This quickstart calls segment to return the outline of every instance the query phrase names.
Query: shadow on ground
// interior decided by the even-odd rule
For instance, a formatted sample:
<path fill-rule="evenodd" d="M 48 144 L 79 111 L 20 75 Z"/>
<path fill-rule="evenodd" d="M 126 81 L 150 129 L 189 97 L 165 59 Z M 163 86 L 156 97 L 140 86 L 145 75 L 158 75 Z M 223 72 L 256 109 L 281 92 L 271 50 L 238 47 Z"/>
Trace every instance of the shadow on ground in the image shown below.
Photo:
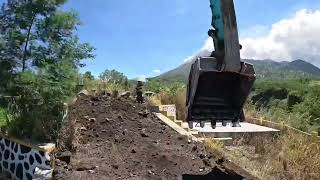
<path fill-rule="evenodd" d="M 217 168 L 214 168 L 209 174 L 205 175 L 182 175 L 182 180 L 210 180 L 214 179 L 225 180 L 241 180 L 245 178 L 237 174 L 224 172 L 221 170 Z"/>

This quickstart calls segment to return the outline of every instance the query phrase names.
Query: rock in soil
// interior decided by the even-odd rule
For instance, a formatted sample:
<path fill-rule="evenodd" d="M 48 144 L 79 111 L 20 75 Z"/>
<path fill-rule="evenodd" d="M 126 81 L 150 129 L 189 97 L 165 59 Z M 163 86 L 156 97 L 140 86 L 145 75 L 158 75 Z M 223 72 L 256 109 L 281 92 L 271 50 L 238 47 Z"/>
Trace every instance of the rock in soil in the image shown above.
<path fill-rule="evenodd" d="M 141 137 L 148 137 L 150 136 L 146 133 L 146 129 L 141 129 L 143 130 L 140 130 Z"/>
<path fill-rule="evenodd" d="M 149 111 L 147 110 L 143 111 L 138 113 L 138 114 L 143 117 L 147 118 L 149 114 Z"/>
<path fill-rule="evenodd" d="M 93 170 L 97 167 L 87 162 L 83 161 L 78 161 L 80 162 L 77 162 L 73 164 L 73 168 L 77 171 L 84 171 Z"/>
<path fill-rule="evenodd" d="M 71 159 L 72 153 L 69 151 L 63 151 L 65 152 L 60 152 L 56 154 L 56 158 L 61 161 L 66 162 L 68 164 L 69 164 Z"/>
<path fill-rule="evenodd" d="M 131 94 L 130 91 L 126 91 L 126 92 L 121 93 L 120 97 L 127 98 L 129 98 Z"/>

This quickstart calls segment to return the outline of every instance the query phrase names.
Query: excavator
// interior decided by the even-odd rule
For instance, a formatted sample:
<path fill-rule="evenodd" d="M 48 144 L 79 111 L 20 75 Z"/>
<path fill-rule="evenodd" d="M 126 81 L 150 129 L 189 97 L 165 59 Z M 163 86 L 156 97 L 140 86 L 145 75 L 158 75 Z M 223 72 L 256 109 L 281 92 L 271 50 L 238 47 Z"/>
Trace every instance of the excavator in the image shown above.
<path fill-rule="evenodd" d="M 189 128 L 193 128 L 195 124 L 200 124 L 203 129 L 206 121 L 211 123 L 212 128 L 216 128 L 217 122 L 221 122 L 222 126 L 227 126 L 229 121 L 233 127 L 240 127 L 240 122 L 245 121 L 245 117 L 243 109 L 245 103 L 249 95 L 256 78 L 255 71 L 253 65 L 245 62 L 242 62 L 240 58 L 240 51 L 242 47 L 239 42 L 236 18 L 234 4 L 233 0 L 210 0 L 210 6 L 212 13 L 212 24 L 213 29 L 208 30 L 208 35 L 212 38 L 214 46 L 214 50 L 209 57 L 198 57 L 192 64 L 188 81 L 186 100 L 187 114 L 187 119 Z"/>

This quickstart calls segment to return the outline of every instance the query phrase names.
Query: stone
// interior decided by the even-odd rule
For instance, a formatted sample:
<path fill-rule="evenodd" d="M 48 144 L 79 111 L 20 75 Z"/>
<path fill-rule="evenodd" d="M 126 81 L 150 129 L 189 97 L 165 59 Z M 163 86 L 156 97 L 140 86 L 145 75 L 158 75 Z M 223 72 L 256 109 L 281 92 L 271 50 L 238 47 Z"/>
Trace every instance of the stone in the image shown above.
<path fill-rule="evenodd" d="M 92 170 L 88 170 L 89 173 L 92 174 L 96 172 Z"/>
<path fill-rule="evenodd" d="M 129 91 L 127 91 L 122 93 L 121 92 L 120 97 L 126 98 L 129 98 L 131 94 Z"/>
<path fill-rule="evenodd" d="M 150 111 L 147 110 L 137 113 L 141 116 L 146 118 L 147 116 L 148 118 L 149 112 Z"/>
<path fill-rule="evenodd" d="M 108 118 L 105 118 L 104 120 L 99 123 L 102 124 L 103 124 L 111 122 L 112 120 Z"/>
<path fill-rule="evenodd" d="M 90 118 L 89 121 L 92 122 L 96 122 L 96 118 Z"/>
<path fill-rule="evenodd" d="M 87 131 L 87 128 L 86 127 L 82 127 L 81 126 L 80 131 Z"/>
<path fill-rule="evenodd" d="M 73 168 L 77 171 L 86 171 L 93 170 L 97 167 L 92 165 L 91 165 L 88 163 L 84 161 L 78 161 L 78 162 L 74 164 L 74 165 L 75 168 Z"/>
<path fill-rule="evenodd" d="M 142 137 L 149 137 L 149 136 L 146 132 L 145 128 L 144 128 L 140 130 L 140 133 Z"/>
<path fill-rule="evenodd" d="M 80 96 L 88 96 L 90 93 L 86 90 L 82 90 L 77 94 Z"/>
<path fill-rule="evenodd" d="M 192 151 L 196 151 L 197 150 L 197 146 L 196 145 L 192 147 Z"/>
<path fill-rule="evenodd" d="M 148 174 L 153 175 L 154 175 L 154 172 L 152 170 L 148 170 Z"/>
<path fill-rule="evenodd" d="M 70 163 L 72 154 L 70 151 L 63 151 L 65 152 L 61 152 L 57 153 L 56 158 L 60 160 L 61 161 L 66 162 L 68 165 Z"/>
<path fill-rule="evenodd" d="M 112 168 L 117 169 L 119 169 L 119 166 L 117 165 L 112 165 Z"/>
<path fill-rule="evenodd" d="M 199 154 L 199 158 L 202 159 L 206 158 L 205 157 L 205 155 L 203 154 Z"/>
<path fill-rule="evenodd" d="M 124 135 L 128 134 L 127 133 L 127 129 L 124 129 L 122 133 Z"/>

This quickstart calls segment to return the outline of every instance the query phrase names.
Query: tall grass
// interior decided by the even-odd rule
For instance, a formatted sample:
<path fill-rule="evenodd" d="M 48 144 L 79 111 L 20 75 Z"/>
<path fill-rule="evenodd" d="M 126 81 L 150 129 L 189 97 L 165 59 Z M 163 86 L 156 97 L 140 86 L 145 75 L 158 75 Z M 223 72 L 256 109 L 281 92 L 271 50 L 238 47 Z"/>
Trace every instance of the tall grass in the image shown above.
<path fill-rule="evenodd" d="M 235 163 L 244 168 L 253 175 L 261 179 L 269 179 L 280 180 L 284 179 L 293 180 L 315 180 L 320 178 L 320 146 L 318 138 L 310 138 L 300 134 L 294 133 L 288 133 L 286 134 L 282 134 L 278 139 L 270 139 L 254 138 L 256 142 L 253 142 L 254 146 L 245 145 L 234 147 L 230 151 L 230 147 L 224 150 L 224 153 L 226 157 Z M 211 144 L 207 145 L 212 147 Z"/>

